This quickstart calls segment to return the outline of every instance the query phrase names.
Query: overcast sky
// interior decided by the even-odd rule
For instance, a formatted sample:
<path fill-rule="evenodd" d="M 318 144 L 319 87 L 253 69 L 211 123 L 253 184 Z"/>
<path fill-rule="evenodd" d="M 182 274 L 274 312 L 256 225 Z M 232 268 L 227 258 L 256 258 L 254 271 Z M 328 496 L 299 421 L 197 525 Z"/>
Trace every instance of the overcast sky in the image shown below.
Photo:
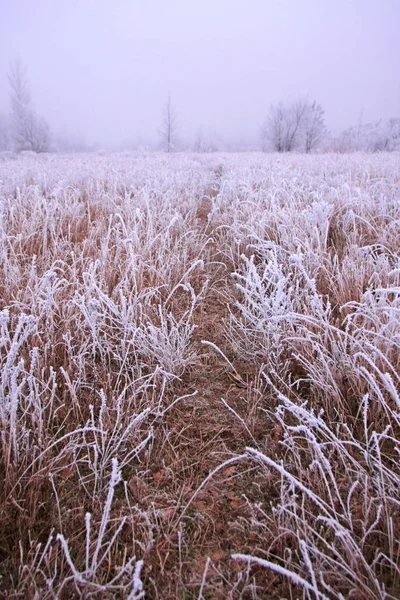
<path fill-rule="evenodd" d="M 191 138 L 199 128 L 214 130 L 226 139 L 258 142 L 260 129 L 272 102 L 306 96 L 321 103 L 325 107 L 327 126 L 334 131 L 358 122 L 390 117 L 400 115 L 400 0 L 0 0 L 0 109 L 8 110 L 7 72 L 11 61 L 19 57 L 28 73 L 31 92 L 37 110 L 48 119 L 53 129 L 84 136 L 87 141 L 105 145 L 127 141 L 139 134 L 145 139 L 155 139 L 169 90 L 179 118 L 181 138 Z"/>

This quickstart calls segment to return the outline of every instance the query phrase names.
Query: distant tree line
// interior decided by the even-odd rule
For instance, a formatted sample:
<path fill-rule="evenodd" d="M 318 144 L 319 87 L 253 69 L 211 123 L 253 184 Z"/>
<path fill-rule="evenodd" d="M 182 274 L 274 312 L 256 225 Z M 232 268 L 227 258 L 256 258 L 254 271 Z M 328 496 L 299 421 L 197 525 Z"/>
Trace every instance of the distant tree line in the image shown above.
<path fill-rule="evenodd" d="M 394 151 L 400 149 L 400 118 L 392 118 L 387 120 L 383 120 L 362 124 L 348 129 L 332 141 L 331 149 L 335 151 L 342 152 L 362 151 L 369 152 Z"/>
<path fill-rule="evenodd" d="M 267 151 L 286 152 L 297 151 L 309 153 L 316 150 L 343 152 L 362 151 L 370 152 L 389 151 L 400 149 L 400 119 L 396 118 L 358 125 L 350 128 L 335 137 L 328 134 L 324 119 L 324 111 L 321 105 L 314 101 L 299 100 L 291 103 L 280 103 L 271 105 L 267 119 L 262 129 L 262 137 L 263 149 Z"/>
<path fill-rule="evenodd" d="M 363 124 L 347 129 L 335 137 L 329 134 L 325 122 L 323 106 L 317 102 L 304 99 L 291 102 L 274 104 L 270 106 L 269 113 L 261 131 L 262 150 L 282 153 L 295 151 L 309 153 L 317 151 L 327 151 L 344 152 L 361 151 L 372 152 L 400 150 L 400 119 L 396 118 Z M 179 149 L 178 135 L 177 114 L 171 103 L 170 95 L 164 113 L 163 126 L 160 132 L 161 136 L 161 146 L 167 153 Z M 203 129 L 199 129 L 191 149 L 196 152 L 210 152 L 220 150 L 222 145 L 215 131 L 204 134 Z"/>
<path fill-rule="evenodd" d="M 344 131 L 334 138 L 330 135 L 325 124 L 324 109 L 319 102 L 301 99 L 291 102 L 281 102 L 271 105 L 261 132 L 262 150 L 282 153 L 295 151 L 309 153 L 320 150 L 341 152 L 362 151 L 371 152 L 400 150 L 400 118 L 395 118 L 369 123 L 361 123 Z M 56 148 L 65 151 L 89 151 L 95 149 L 81 140 L 72 139 L 66 135 L 59 136 L 56 144 L 52 143 L 49 126 L 45 119 L 36 113 L 31 97 L 26 72 L 20 62 L 16 61 L 11 66 L 8 78 L 9 84 L 10 113 L 8 117 L 0 114 L 0 150 L 46 152 Z M 160 148 L 168 153 L 185 148 L 179 138 L 178 115 L 169 95 L 163 111 L 161 126 L 159 132 Z M 197 133 L 194 142 L 190 148 L 196 152 L 210 152 L 224 149 L 224 145 L 215 131 L 211 130 L 206 132 L 201 128 Z"/>

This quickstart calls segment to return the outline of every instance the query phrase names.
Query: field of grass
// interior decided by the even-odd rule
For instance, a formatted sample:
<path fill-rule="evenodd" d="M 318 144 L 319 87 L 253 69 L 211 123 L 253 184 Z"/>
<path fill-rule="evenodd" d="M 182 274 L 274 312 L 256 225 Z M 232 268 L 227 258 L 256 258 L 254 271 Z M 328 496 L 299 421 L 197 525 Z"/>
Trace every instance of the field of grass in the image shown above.
<path fill-rule="evenodd" d="M 0 597 L 18 599 L 116 598 L 173 600 L 331 599 L 380 600 L 400 598 L 400 155 L 267 155 L 227 154 L 25 156 L 0 162 Z"/>

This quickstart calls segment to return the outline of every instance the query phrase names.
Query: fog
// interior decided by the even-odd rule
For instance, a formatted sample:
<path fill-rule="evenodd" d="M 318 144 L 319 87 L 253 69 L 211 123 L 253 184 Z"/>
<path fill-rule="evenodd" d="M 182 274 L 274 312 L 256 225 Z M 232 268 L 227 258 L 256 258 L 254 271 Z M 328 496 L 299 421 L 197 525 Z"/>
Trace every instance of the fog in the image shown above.
<path fill-rule="evenodd" d="M 189 144 L 200 128 L 234 145 L 258 145 L 261 127 L 271 103 L 301 97 L 315 99 L 324 107 L 327 126 L 332 132 L 361 121 L 400 116 L 400 0 L 198 0 L 0 0 L 0 111 L 9 111 L 7 74 L 11 61 L 19 58 L 26 68 L 35 108 L 46 118 L 54 132 L 81 138 L 98 146 L 117 148 L 136 143 L 156 144 L 164 105 L 169 94 L 178 116 L 180 138 Z"/>

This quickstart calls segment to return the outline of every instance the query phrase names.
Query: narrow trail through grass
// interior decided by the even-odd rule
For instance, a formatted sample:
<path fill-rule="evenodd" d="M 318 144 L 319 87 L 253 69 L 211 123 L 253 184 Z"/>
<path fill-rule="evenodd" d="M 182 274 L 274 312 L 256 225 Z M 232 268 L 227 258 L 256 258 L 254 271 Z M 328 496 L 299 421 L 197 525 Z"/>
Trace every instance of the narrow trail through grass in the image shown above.
<path fill-rule="evenodd" d="M 154 569 L 158 571 L 157 583 L 154 589 L 164 589 L 163 600 L 170 600 L 181 597 L 194 597 L 202 582 L 204 598 L 227 598 L 232 589 L 230 555 L 241 543 L 241 537 L 235 529 L 235 524 L 245 504 L 242 494 L 250 491 L 238 476 L 238 466 L 228 467 L 215 475 L 204 487 L 200 488 L 208 475 L 226 460 L 241 452 L 250 438 L 236 416 L 224 405 L 223 400 L 239 412 L 248 392 L 229 377 L 235 374 L 227 361 L 210 345 L 201 343 L 205 341 L 215 345 L 223 351 L 228 353 L 225 329 L 229 314 L 227 302 L 227 290 L 233 286 L 229 270 L 220 263 L 217 248 L 212 244 L 207 246 L 207 254 L 204 258 L 205 276 L 210 282 L 206 296 L 195 313 L 194 321 L 196 328 L 192 341 L 199 349 L 201 360 L 182 377 L 182 393 L 198 392 L 193 398 L 185 401 L 167 416 L 165 426 L 172 434 L 159 450 L 160 460 L 153 477 L 171 501 L 176 497 L 176 503 L 160 510 L 166 521 L 171 520 L 155 547 Z M 208 222 L 206 216 L 198 220 L 199 233 L 207 234 Z"/>

